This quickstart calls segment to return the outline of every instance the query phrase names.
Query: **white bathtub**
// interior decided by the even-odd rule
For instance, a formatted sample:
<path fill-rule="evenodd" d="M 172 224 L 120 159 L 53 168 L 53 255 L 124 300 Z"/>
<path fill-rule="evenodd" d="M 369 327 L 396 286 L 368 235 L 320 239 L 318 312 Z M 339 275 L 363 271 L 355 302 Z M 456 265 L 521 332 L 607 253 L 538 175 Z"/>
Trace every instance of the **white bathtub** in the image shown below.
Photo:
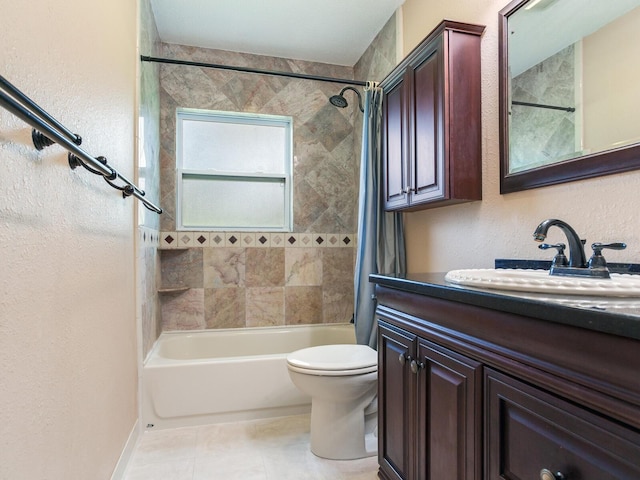
<path fill-rule="evenodd" d="M 142 390 L 142 419 L 147 428 L 167 428 L 299 414 L 310 412 L 310 398 L 297 390 L 290 380 L 286 364 L 286 354 L 305 347 L 327 344 L 356 343 L 353 324 L 322 324 L 293 326 L 177 332 L 162 332 L 143 367 Z"/>

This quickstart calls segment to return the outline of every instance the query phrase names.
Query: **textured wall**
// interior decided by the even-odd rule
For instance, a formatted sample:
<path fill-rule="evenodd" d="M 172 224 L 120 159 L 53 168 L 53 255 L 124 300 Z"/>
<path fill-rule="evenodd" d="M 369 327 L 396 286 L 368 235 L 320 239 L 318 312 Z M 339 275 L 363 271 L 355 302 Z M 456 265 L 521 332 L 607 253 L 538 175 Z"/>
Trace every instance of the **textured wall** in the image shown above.
<path fill-rule="evenodd" d="M 640 172 L 631 172 L 503 195 L 499 194 L 498 83 L 498 12 L 509 2 L 505 0 L 451 0 L 447 2 L 432 0 L 407 0 L 403 6 L 403 24 L 404 52 L 408 52 L 444 18 L 487 25 L 482 41 L 482 109 L 483 201 L 405 214 L 405 220 L 409 271 L 446 271 L 457 268 L 491 267 L 495 258 L 549 258 L 549 254 L 539 250 L 531 235 L 538 223 L 546 218 L 558 218 L 568 221 L 590 243 L 597 241 L 607 242 L 620 240 L 628 243 L 628 250 L 620 252 L 607 252 L 607 260 L 640 262 L 640 225 L 636 213 L 640 208 Z M 556 233 L 547 240 L 554 242 L 562 240 L 562 236 Z"/>
<path fill-rule="evenodd" d="M 65 150 L 56 145 L 38 153 L 30 143 L 30 127 L 0 108 L 0 252 L 0 386 L 0 479 L 109 479 L 136 419 L 136 351 L 134 257 L 134 198 L 124 199 L 101 179 L 82 169 L 70 171 Z M 3 75 L 84 139 L 83 146 L 93 155 L 104 155 L 123 175 L 134 178 L 134 129 L 136 17 L 136 1 L 85 2 L 78 0 L 35 0 L 28 3 L 0 0 L 2 41 L 0 63 Z"/>
<path fill-rule="evenodd" d="M 342 322 L 350 321 L 353 311 L 353 273 L 361 134 L 361 116 L 354 93 L 346 92 L 349 108 L 339 109 L 329 105 L 328 99 L 343 87 L 339 84 L 180 66 L 161 67 L 162 201 L 168 213 L 162 220 L 161 248 L 189 247 L 185 250 L 162 251 L 162 287 L 186 286 L 189 290 L 162 295 L 162 327 L 167 330 Z M 175 232 L 174 212 L 175 198 L 175 111 L 177 107 L 250 112 L 293 116 L 294 123 L 294 230 L 291 234 L 219 232 Z M 354 69 L 344 67 L 174 45 L 164 45 L 164 55 L 168 57 L 272 70 L 301 72 L 323 76 L 353 78 Z M 395 17 L 391 18 L 355 67 L 367 79 L 382 80 L 368 75 L 386 75 L 395 61 Z"/>

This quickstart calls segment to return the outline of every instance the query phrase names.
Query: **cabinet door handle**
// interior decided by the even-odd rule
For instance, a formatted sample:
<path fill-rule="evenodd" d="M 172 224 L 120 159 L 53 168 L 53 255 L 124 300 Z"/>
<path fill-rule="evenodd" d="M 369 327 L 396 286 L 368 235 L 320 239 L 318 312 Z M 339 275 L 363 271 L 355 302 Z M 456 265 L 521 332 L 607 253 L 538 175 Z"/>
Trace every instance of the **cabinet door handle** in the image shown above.
<path fill-rule="evenodd" d="M 424 364 L 415 360 L 412 360 L 410 364 L 411 371 L 415 374 L 417 374 L 418 373 L 420 369 L 424 368 Z"/>
<path fill-rule="evenodd" d="M 404 366 L 407 361 L 411 362 L 412 361 L 412 357 L 403 353 L 402 352 L 399 356 L 399 363 Z"/>
<path fill-rule="evenodd" d="M 567 480 L 566 476 L 560 472 L 558 472 L 554 474 L 549 470 L 545 468 L 543 468 L 540 472 L 540 480 Z"/>
<path fill-rule="evenodd" d="M 409 187 L 405 187 L 402 191 L 403 193 L 407 194 L 417 191 L 413 188 Z"/>

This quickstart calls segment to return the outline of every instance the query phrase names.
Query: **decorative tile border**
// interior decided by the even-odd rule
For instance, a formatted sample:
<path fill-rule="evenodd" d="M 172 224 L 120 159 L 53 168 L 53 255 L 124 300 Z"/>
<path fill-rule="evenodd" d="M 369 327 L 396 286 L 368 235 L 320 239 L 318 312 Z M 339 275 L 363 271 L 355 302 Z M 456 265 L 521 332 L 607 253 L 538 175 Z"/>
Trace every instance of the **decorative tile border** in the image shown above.
<path fill-rule="evenodd" d="M 236 247 L 275 248 L 279 247 L 298 248 L 355 248 L 357 242 L 355 234 L 311 233 L 282 233 L 260 232 L 160 232 L 159 248 L 165 249 L 209 247 Z"/>
<path fill-rule="evenodd" d="M 138 226 L 138 235 L 139 241 L 141 246 L 146 247 L 159 247 L 160 243 L 161 234 L 158 230 L 143 226 Z"/>

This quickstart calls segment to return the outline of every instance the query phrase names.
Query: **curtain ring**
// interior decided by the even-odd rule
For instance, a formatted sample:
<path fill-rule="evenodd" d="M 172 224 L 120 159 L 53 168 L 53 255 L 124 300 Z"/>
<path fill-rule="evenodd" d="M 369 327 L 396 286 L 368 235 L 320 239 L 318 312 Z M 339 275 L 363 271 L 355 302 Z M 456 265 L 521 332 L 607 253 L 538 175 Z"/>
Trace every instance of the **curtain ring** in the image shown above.
<path fill-rule="evenodd" d="M 365 86 L 364 89 L 366 91 L 372 90 L 376 89 L 379 85 L 379 82 L 373 81 L 367 81 Z"/>

